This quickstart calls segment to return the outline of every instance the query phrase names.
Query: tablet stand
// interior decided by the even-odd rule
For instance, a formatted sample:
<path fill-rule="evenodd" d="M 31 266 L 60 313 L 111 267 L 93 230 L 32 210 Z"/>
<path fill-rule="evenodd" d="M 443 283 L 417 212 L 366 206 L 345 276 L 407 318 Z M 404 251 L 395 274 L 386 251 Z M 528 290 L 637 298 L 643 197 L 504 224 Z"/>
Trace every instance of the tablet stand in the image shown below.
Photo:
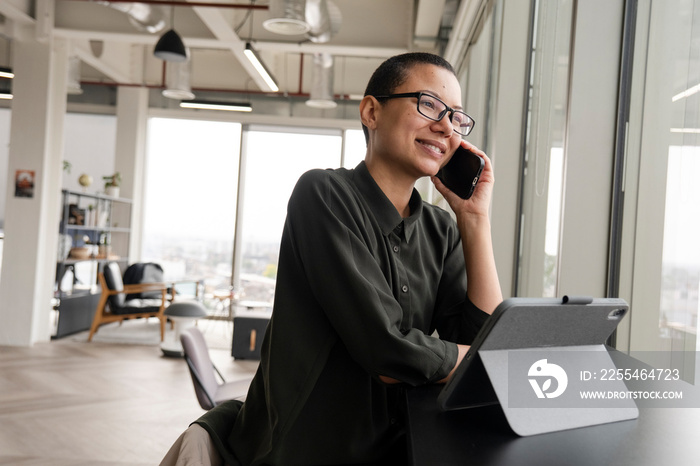
<path fill-rule="evenodd" d="M 638 418 L 638 409 L 606 348 L 603 343 L 613 331 L 628 308 L 623 300 L 565 296 L 564 300 L 509 298 L 494 312 L 493 321 L 475 341 L 472 350 L 476 350 L 462 371 L 458 371 L 460 380 L 447 390 L 441 403 L 445 409 L 483 405 L 494 401 L 494 393 L 514 433 L 525 436 Z"/>
<path fill-rule="evenodd" d="M 546 350 L 479 350 L 479 356 L 508 422 L 515 433 L 522 436 L 526 436 L 637 418 L 639 413 L 633 399 L 595 400 L 580 400 L 580 392 L 594 393 L 617 394 L 629 393 L 622 380 L 592 380 L 593 374 L 591 362 L 595 361 L 596 377 L 600 378 L 602 373 L 614 375 L 616 368 L 604 345 L 577 347 L 553 347 Z M 546 394 L 540 387 L 539 395 L 545 395 L 540 399 L 534 385 L 541 387 L 534 377 L 526 377 L 523 371 L 521 387 L 512 382 L 519 370 L 512 365 L 523 367 L 533 367 L 528 363 L 546 360 L 549 365 L 554 359 L 558 367 L 566 367 L 569 380 L 563 395 L 574 390 L 573 395 L 576 399 L 547 398 L 547 395 L 555 393 L 560 386 Z M 581 373 L 590 374 L 591 379 L 584 381 L 580 380 Z M 586 407 L 589 403 L 597 406 Z M 575 376 L 579 380 L 571 380 Z"/>

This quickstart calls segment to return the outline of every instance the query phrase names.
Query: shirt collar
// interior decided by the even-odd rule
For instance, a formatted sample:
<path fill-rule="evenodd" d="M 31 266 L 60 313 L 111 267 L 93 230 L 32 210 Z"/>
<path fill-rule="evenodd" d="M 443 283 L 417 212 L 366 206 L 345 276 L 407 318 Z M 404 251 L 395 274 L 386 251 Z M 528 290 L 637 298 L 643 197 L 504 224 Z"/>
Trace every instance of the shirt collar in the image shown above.
<path fill-rule="evenodd" d="M 355 184 L 364 198 L 378 222 L 383 234 L 388 235 L 397 228 L 400 224 L 404 225 L 403 232 L 406 241 L 410 240 L 411 235 L 415 227 L 416 221 L 420 217 L 423 206 L 423 202 L 418 191 L 414 188 L 409 202 L 410 216 L 404 219 L 399 213 L 372 177 L 363 160 L 357 166 L 354 171 L 353 180 Z"/>

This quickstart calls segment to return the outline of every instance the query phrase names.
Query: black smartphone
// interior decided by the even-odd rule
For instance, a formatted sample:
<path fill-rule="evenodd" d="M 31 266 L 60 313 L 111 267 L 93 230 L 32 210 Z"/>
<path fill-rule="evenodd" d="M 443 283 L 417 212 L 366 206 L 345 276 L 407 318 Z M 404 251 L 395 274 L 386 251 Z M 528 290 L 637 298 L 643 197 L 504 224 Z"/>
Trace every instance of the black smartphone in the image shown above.
<path fill-rule="evenodd" d="M 483 170 L 485 162 L 480 156 L 460 145 L 448 163 L 438 172 L 437 176 L 445 186 L 463 199 L 468 199 L 472 196 L 480 176 Z"/>

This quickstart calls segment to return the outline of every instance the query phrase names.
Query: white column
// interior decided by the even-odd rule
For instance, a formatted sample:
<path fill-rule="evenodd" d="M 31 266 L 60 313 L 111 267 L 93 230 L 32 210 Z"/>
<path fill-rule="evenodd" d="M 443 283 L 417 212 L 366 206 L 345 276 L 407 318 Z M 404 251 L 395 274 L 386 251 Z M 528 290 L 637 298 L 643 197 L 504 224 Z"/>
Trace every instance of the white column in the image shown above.
<path fill-rule="evenodd" d="M 13 94 L 5 218 L 5 235 L 0 282 L 0 345 L 29 346 L 38 341 L 47 341 L 50 337 L 50 314 L 55 276 L 60 207 L 60 197 L 63 151 L 63 126 L 66 107 L 67 47 L 63 39 L 42 43 L 30 39 L 16 40 L 13 45 L 15 78 L 13 82 Z M 30 170 L 34 172 L 34 187 L 32 197 L 15 197 L 15 177 L 18 170 Z"/>
<path fill-rule="evenodd" d="M 145 178 L 145 162 L 146 136 L 148 109 L 148 88 L 120 87 L 118 91 L 117 102 L 117 123 L 115 157 L 115 171 L 120 172 L 122 176 L 122 183 L 119 196 L 133 199 L 131 219 L 131 231 L 129 249 L 129 264 L 140 260 L 141 248 L 143 205 L 143 197 Z"/>

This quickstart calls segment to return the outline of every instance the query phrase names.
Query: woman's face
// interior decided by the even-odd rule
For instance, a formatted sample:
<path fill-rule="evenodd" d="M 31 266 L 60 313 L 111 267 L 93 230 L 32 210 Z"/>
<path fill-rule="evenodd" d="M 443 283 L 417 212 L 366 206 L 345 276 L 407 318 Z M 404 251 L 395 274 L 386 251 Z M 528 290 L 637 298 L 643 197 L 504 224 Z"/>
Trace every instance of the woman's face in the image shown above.
<path fill-rule="evenodd" d="M 399 174 L 417 179 L 421 177 L 435 175 L 441 167 L 445 165 L 461 142 L 461 136 L 455 132 L 447 114 L 439 121 L 430 120 L 417 111 L 417 97 L 388 99 L 379 106 L 372 146 L 373 155 L 391 164 Z M 450 71 L 434 65 L 420 64 L 412 68 L 406 81 L 394 90 L 393 94 L 416 92 L 422 92 L 435 96 L 454 109 L 461 109 L 461 90 L 457 79 Z"/>

